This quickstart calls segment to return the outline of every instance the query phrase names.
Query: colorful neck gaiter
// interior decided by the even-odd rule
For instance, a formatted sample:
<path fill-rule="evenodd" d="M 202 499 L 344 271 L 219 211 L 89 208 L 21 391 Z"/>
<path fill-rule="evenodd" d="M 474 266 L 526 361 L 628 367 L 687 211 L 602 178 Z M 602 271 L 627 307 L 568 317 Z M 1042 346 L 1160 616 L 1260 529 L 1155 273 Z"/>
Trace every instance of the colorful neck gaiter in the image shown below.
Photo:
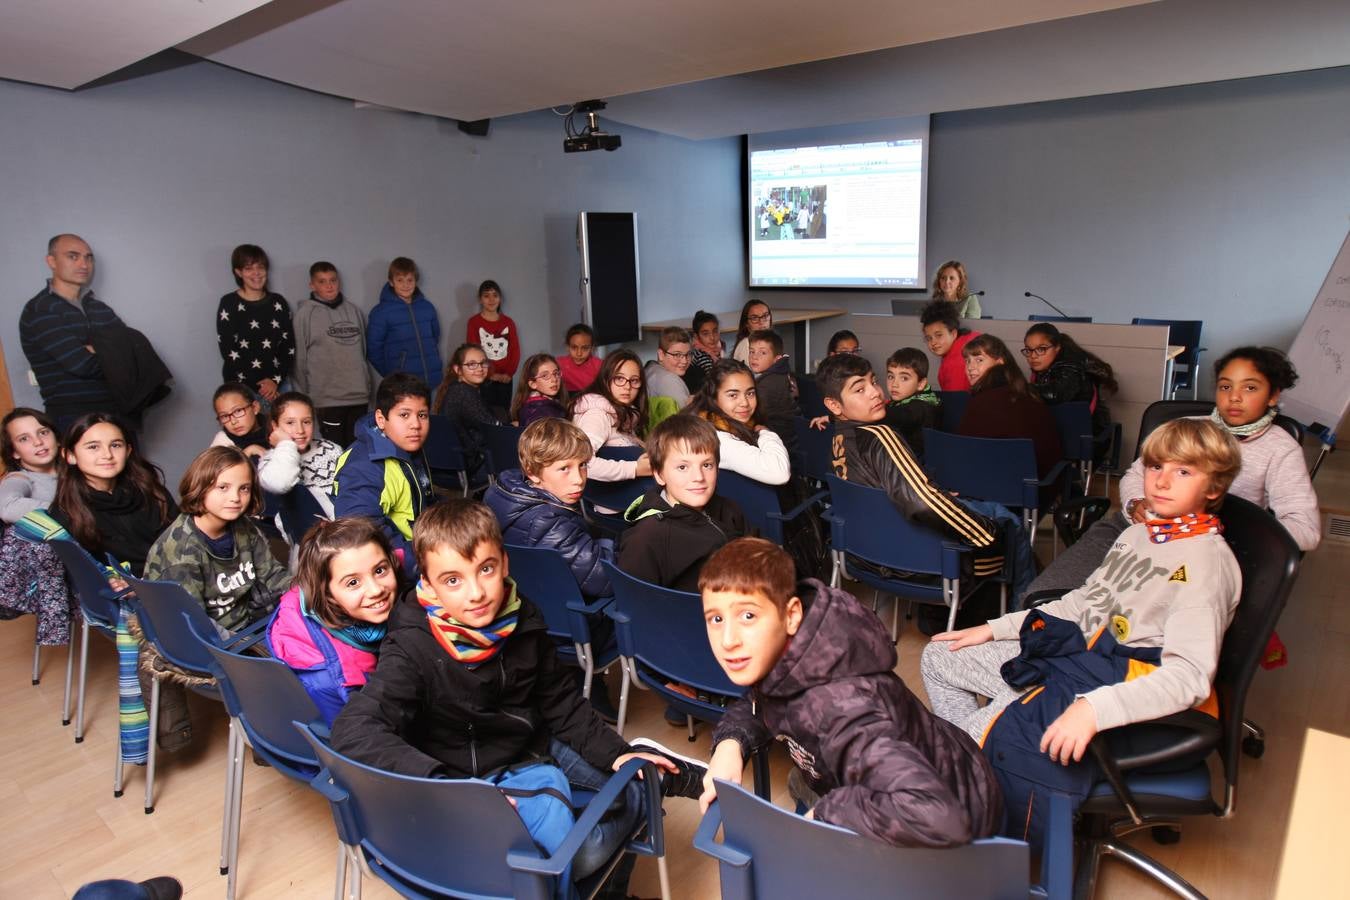
<path fill-rule="evenodd" d="M 387 623 L 375 623 L 355 621 L 350 625 L 340 628 L 331 627 L 318 618 L 311 610 L 302 591 L 299 598 L 302 616 L 313 621 L 329 634 L 338 640 L 359 650 L 370 653 L 377 653 L 380 645 L 387 633 Z"/>
<path fill-rule="evenodd" d="M 1173 540 L 1178 540 L 1209 533 L 1222 533 L 1223 529 L 1217 516 L 1207 513 L 1193 513 L 1183 516 L 1166 519 L 1150 519 L 1145 522 L 1151 542 L 1161 544 Z"/>
<path fill-rule="evenodd" d="M 471 669 L 487 661 L 499 652 L 504 642 L 516 629 L 521 603 L 514 584 L 508 580 L 510 594 L 495 619 L 485 627 L 477 628 L 459 622 L 452 617 L 438 604 L 434 591 L 420 579 L 416 589 L 416 598 L 427 612 L 431 633 L 451 657 Z"/>
<path fill-rule="evenodd" d="M 1231 426 L 1223 418 L 1216 407 L 1209 416 L 1211 421 L 1223 428 L 1236 438 L 1240 440 L 1258 436 L 1266 431 L 1274 421 L 1279 411 L 1274 407 L 1268 408 L 1265 414 L 1255 421 L 1239 426 Z"/>

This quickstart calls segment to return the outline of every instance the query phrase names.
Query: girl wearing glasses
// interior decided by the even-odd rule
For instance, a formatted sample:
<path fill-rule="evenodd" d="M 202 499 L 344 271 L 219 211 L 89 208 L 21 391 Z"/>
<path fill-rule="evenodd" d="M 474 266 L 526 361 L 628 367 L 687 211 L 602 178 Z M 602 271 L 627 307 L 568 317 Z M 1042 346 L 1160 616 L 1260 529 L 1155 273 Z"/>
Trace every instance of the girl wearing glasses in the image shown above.
<path fill-rule="evenodd" d="M 241 383 L 226 383 L 217 388 L 213 396 L 213 407 L 221 430 L 212 439 L 211 446 L 233 446 L 241 450 L 255 463 L 270 447 L 268 425 L 260 416 L 260 405 L 257 398 L 247 386 Z"/>
<path fill-rule="evenodd" d="M 582 393 L 573 399 L 570 406 L 571 419 L 587 436 L 596 455 L 590 462 L 589 478 L 600 481 L 621 481 L 651 475 L 652 469 L 647 453 L 643 453 L 636 459 L 606 459 L 597 454 L 601 447 L 642 447 L 648 427 L 647 393 L 639 358 L 631 350 L 617 350 L 605 357 L 595 381 Z"/>
<path fill-rule="evenodd" d="M 490 375 L 489 360 L 484 352 L 477 344 L 465 343 L 456 348 L 446 368 L 443 381 L 438 389 L 433 406 L 437 413 L 450 419 L 458 433 L 471 483 L 479 483 L 486 477 L 483 468 L 486 457 L 486 441 L 478 426 L 500 424 L 500 420 L 489 408 L 482 395 L 482 388 Z"/>
<path fill-rule="evenodd" d="M 1021 353 L 1026 360 L 1031 373 L 1031 382 L 1042 400 L 1049 405 L 1086 400 L 1092 413 L 1094 434 L 1101 434 L 1110 425 L 1110 417 L 1102 395 L 1113 395 L 1119 388 L 1110 364 L 1081 347 L 1068 335 L 1061 332 L 1052 323 L 1042 322 L 1030 327 L 1026 333 Z"/>
<path fill-rule="evenodd" d="M 560 365 L 557 359 L 548 353 L 539 353 L 528 358 L 523 365 L 524 379 L 516 390 L 511 404 L 510 417 L 522 428 L 537 420 L 545 418 L 566 418 L 567 393 L 562 381 Z"/>
<path fill-rule="evenodd" d="M 749 354 L 748 338 L 752 332 L 772 329 L 772 312 L 767 304 L 757 299 L 752 299 L 744 305 L 741 314 L 733 355 L 734 359 L 748 364 Z"/>

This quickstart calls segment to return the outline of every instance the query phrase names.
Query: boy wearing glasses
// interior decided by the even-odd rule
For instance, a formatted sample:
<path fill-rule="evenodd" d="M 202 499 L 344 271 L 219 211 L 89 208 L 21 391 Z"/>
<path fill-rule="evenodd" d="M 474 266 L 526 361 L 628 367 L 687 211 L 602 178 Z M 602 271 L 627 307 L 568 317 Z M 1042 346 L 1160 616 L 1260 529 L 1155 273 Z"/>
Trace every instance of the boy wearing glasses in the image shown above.
<path fill-rule="evenodd" d="M 260 407 L 256 397 L 247 386 L 237 383 L 226 383 L 217 388 L 213 395 L 213 405 L 217 420 L 222 429 L 212 439 L 211 446 L 234 446 L 241 450 L 255 463 L 270 447 L 266 425 L 259 419 Z"/>
<path fill-rule="evenodd" d="M 673 326 L 663 329 L 660 336 L 656 360 L 648 363 L 645 368 L 649 397 L 667 397 L 674 401 L 677 409 L 682 409 L 690 399 L 689 390 L 683 379 L 690 365 L 692 348 L 689 332 L 682 328 Z"/>

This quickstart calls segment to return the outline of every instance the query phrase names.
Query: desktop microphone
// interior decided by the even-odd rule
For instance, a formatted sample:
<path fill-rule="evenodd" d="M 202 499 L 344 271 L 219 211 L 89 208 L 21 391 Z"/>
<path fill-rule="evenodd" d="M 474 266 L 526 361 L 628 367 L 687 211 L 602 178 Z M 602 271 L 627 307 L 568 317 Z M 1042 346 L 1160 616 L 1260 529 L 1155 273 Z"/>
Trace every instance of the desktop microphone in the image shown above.
<path fill-rule="evenodd" d="M 1035 298 L 1044 303 L 1065 319 L 1069 318 L 1066 313 L 1040 295 L 1025 290 L 1024 296 L 1028 298 Z"/>
<path fill-rule="evenodd" d="M 970 292 L 969 296 L 985 296 L 986 292 L 982 290 L 978 291 Z"/>

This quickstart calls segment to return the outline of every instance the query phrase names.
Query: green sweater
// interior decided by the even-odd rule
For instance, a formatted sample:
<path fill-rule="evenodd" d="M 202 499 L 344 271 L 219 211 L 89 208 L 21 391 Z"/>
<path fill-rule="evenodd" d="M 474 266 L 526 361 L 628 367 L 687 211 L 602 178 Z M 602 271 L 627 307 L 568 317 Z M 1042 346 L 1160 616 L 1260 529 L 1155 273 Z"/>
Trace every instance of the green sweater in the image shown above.
<path fill-rule="evenodd" d="M 269 613 L 282 593 L 290 587 L 291 578 L 288 569 L 274 558 L 264 537 L 249 520 L 241 518 L 232 524 L 235 544 L 233 557 L 216 557 L 208 548 L 205 537 L 194 523 L 192 514 L 181 514 L 157 539 L 148 553 L 144 573 L 146 579 L 176 582 L 203 605 L 209 616 L 222 628 L 234 632 Z"/>

